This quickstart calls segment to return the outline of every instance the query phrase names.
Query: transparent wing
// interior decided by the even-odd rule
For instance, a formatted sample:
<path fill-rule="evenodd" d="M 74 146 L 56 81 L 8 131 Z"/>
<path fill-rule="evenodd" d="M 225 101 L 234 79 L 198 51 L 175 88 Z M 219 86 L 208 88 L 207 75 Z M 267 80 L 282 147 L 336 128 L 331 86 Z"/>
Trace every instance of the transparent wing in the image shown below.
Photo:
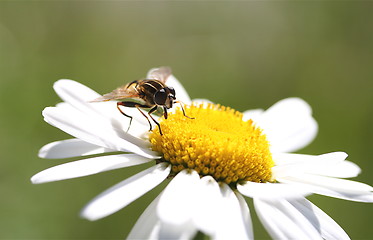
<path fill-rule="evenodd" d="M 111 92 L 106 94 L 91 101 L 92 102 L 100 102 L 114 100 L 118 100 L 132 98 L 138 98 L 138 94 L 136 88 L 131 86 L 125 85 L 120 87 L 119 87 Z"/>
<path fill-rule="evenodd" d="M 160 82 L 165 83 L 170 75 L 172 74 L 172 71 L 170 67 L 167 67 L 163 66 L 161 67 L 152 69 L 148 74 L 148 79 L 152 79 L 162 81 Z"/>

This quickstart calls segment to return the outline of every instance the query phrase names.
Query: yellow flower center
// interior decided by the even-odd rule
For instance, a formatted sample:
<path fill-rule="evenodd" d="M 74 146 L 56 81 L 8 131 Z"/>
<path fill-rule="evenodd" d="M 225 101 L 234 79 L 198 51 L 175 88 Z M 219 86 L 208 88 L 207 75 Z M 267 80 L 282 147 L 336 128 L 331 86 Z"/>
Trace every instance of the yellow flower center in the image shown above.
<path fill-rule="evenodd" d="M 274 165 L 269 148 L 269 144 L 265 136 L 260 128 L 254 125 L 252 120 L 242 121 L 242 113 L 227 107 L 212 104 L 188 105 L 185 110 L 186 114 L 194 119 L 187 118 L 179 108 L 173 113 L 169 113 L 168 119 L 160 118 L 160 124 L 163 135 L 160 135 L 159 128 L 154 128 L 150 136 L 150 140 L 153 150 L 159 152 L 163 155 L 162 162 L 169 162 L 172 166 L 172 171 L 174 175 L 184 169 L 193 169 L 203 176 L 210 175 L 216 180 L 229 184 L 233 184 L 243 180 L 257 182 L 267 182 L 272 180 L 272 176 L 271 169 Z"/>

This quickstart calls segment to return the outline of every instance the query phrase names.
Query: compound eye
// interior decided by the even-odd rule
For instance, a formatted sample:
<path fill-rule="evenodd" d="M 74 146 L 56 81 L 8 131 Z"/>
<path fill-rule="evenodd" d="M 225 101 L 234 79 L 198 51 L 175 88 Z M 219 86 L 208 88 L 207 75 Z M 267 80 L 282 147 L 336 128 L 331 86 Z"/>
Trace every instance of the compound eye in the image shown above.
<path fill-rule="evenodd" d="M 168 94 L 164 88 L 162 89 L 161 89 L 155 93 L 154 100 L 157 105 L 165 105 L 167 98 Z"/>
<path fill-rule="evenodd" d="M 173 87 L 168 87 L 171 94 L 172 95 L 175 97 L 176 95 L 175 91 Z"/>

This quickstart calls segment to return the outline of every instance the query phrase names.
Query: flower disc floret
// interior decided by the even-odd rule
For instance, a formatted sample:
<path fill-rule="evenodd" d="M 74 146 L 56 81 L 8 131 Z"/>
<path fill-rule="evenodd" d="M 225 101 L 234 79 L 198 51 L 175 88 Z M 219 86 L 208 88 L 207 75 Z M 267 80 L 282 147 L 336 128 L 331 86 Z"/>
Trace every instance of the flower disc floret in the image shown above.
<path fill-rule="evenodd" d="M 196 104 L 185 107 L 186 114 L 192 118 L 187 118 L 179 108 L 174 113 L 170 113 L 167 119 L 161 119 L 160 124 L 163 134 L 161 135 L 158 129 L 154 129 L 149 138 L 152 145 L 153 150 L 161 153 L 163 157 L 161 161 L 169 162 L 172 166 L 172 171 L 174 175 L 184 169 L 193 169 L 203 176 L 210 175 L 216 180 L 229 184 L 233 184 L 240 181 L 265 182 L 272 181 L 272 176 L 271 169 L 274 165 L 266 136 L 259 127 L 255 126 L 252 120 L 242 121 L 242 113 L 230 108 L 218 105 L 210 104 Z"/>

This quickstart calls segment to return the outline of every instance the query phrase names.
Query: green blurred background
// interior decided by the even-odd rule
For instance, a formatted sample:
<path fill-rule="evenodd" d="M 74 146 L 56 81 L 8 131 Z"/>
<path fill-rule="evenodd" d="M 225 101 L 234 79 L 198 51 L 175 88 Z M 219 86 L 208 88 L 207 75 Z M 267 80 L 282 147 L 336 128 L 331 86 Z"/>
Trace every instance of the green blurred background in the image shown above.
<path fill-rule="evenodd" d="M 280 99 L 293 96 L 301 97 L 310 103 L 321 128 L 316 140 L 300 153 L 319 154 L 334 151 L 347 151 L 350 160 L 358 164 L 364 171 L 355 180 L 373 184 L 373 108 L 373 2 L 296 2 L 292 1 L 270 2 L 99 2 L 2 1 L 0 5 L 0 95 L 1 99 L 0 138 L 1 157 L 0 176 L 0 239 L 121 239 L 126 236 L 140 214 L 165 185 L 165 183 L 117 213 L 102 220 L 91 222 L 78 217 L 79 210 L 92 198 L 109 187 L 147 166 L 141 166 L 122 169 L 83 178 L 32 186 L 29 180 L 32 175 L 44 169 L 67 161 L 38 159 L 37 154 L 40 147 L 49 142 L 70 137 L 42 121 L 41 111 L 44 107 L 56 104 L 59 100 L 52 88 L 53 83 L 60 78 L 74 79 L 103 94 L 126 82 L 143 77 L 150 68 L 165 65 L 171 66 L 176 76 L 184 85 L 193 98 L 206 98 L 242 111 L 253 108 L 267 108 Z M 367 239 L 373 236 L 372 222 L 373 205 L 352 202 L 320 196 L 311 196 L 311 200 L 339 223 L 353 239 Z M 253 213 L 255 236 L 259 239 L 268 237 Z"/>

